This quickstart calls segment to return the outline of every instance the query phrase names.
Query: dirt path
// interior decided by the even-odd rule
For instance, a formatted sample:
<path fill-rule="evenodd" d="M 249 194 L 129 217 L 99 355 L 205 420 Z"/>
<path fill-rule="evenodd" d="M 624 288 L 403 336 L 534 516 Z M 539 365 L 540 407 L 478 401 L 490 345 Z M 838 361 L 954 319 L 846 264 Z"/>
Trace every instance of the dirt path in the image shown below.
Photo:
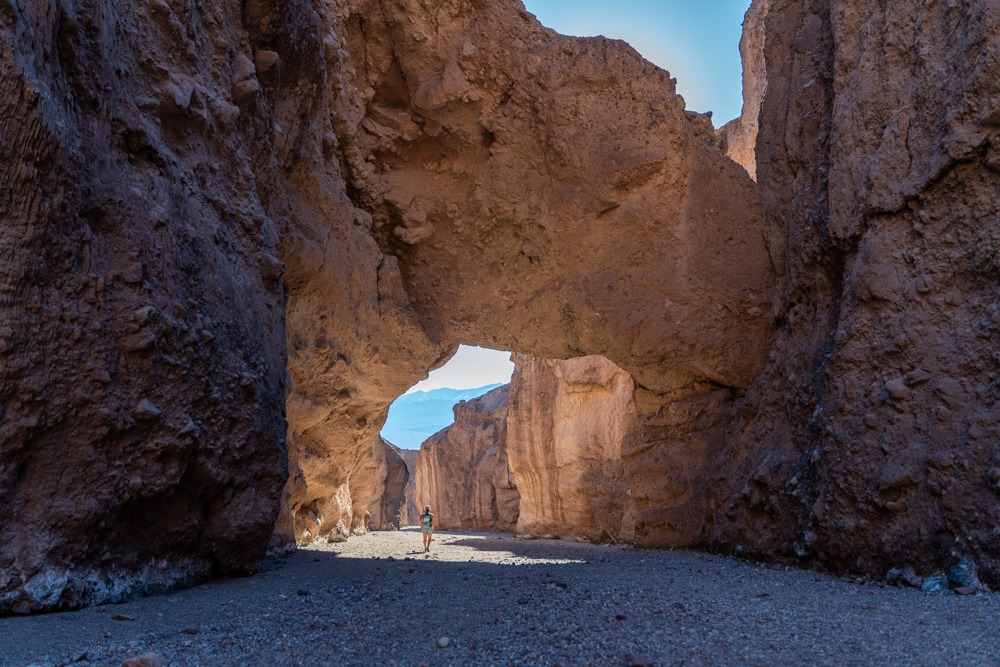
<path fill-rule="evenodd" d="M 217 582 L 186 591 L 100 608 L 35 617 L 0 619 L 0 665 L 120 665 L 124 659 L 153 651 L 172 665 L 758 665 L 1000 665 L 1000 594 L 960 596 L 853 583 L 811 572 L 761 567 L 698 553 L 642 550 L 541 540 L 529 541 L 498 534 L 439 533 L 428 557 L 419 552 L 420 534 L 410 530 L 394 533 L 376 533 L 341 544 L 302 549 L 289 558 L 265 563 L 264 571 L 252 577 Z M 442 637 L 450 639 L 446 648 L 437 646 Z"/>

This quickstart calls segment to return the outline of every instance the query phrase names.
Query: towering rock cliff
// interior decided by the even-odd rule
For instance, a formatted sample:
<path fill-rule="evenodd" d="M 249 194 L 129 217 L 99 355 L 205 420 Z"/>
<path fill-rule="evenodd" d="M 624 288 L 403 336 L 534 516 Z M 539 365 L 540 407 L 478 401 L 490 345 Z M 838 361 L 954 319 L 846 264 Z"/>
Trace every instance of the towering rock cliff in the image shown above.
<path fill-rule="evenodd" d="M 396 448 L 398 453 L 403 460 L 407 468 L 408 478 L 404 491 L 404 496 L 400 511 L 401 515 L 401 522 L 400 527 L 418 525 L 418 517 L 420 513 L 416 501 L 416 458 L 419 451 Z"/>
<path fill-rule="evenodd" d="M 9 2 L 0 5 L 0 249 L 0 611 L 26 611 L 105 600 L 256 567 L 278 514 L 279 491 L 286 478 L 284 301 L 276 221 L 267 215 L 260 185 L 275 169 L 271 126 L 261 109 L 252 48 L 232 13 L 220 4 L 177 13 L 167 3 Z M 294 57 L 287 70 L 298 75 Z"/>
<path fill-rule="evenodd" d="M 740 544 L 767 558 L 779 556 L 880 575 L 892 564 L 930 571 L 965 555 L 975 559 L 994 586 L 1000 584 L 1000 454 L 998 432 L 998 264 L 1000 190 L 996 189 L 1000 90 L 1000 14 L 992 3 L 866 3 L 844 0 L 756 1 L 751 13 L 759 17 L 747 31 L 763 31 L 766 90 L 761 101 L 755 162 L 772 252 L 780 278 L 773 309 L 781 330 L 765 371 L 748 392 L 739 435 L 721 457 L 715 538 L 726 545 Z"/>
<path fill-rule="evenodd" d="M 432 504 L 440 528 L 510 530 L 526 536 L 559 537 L 591 541 L 634 541 L 636 511 L 622 461 L 622 446 L 635 417 L 632 377 L 599 355 L 565 360 L 542 360 L 514 354 L 515 371 L 510 385 L 455 408 L 456 422 L 423 444 L 418 457 L 417 486 L 419 502 Z"/>
<path fill-rule="evenodd" d="M 368 529 L 373 530 L 395 530 L 405 525 L 405 504 L 407 500 L 407 488 L 409 484 L 409 473 L 407 464 L 398 449 L 380 437 L 375 448 L 375 460 L 378 465 L 374 498 L 368 512 Z"/>
<path fill-rule="evenodd" d="M 561 537 L 594 541 L 630 541 L 634 539 L 636 513 L 622 461 L 622 444 L 635 416 L 632 378 L 608 360 L 596 355 L 562 361 L 536 359 L 515 354 L 516 369 L 511 385 L 511 401 L 507 420 L 509 465 L 520 494 L 520 514 L 517 525 L 517 534 Z"/>
<path fill-rule="evenodd" d="M 376 457 L 377 435 L 388 404 L 465 341 L 552 359 L 600 353 L 635 378 L 635 416 L 622 443 L 622 466 L 636 509 L 637 543 L 746 549 L 761 556 L 879 575 L 891 564 L 931 569 L 968 554 L 1000 585 L 997 311 L 1000 29 L 995 3 L 834 0 L 757 0 L 748 17 L 748 101 L 737 131 L 720 142 L 705 117 L 686 113 L 669 77 L 619 41 L 562 37 L 541 27 L 516 0 L 206 0 L 62 0 L 57 2 L 0 2 L 0 248 L 0 612 L 55 609 L 254 568 L 273 532 L 277 543 L 363 532 L 385 476 Z M 724 143 L 758 180 L 724 155 Z"/>
<path fill-rule="evenodd" d="M 507 421 L 509 386 L 504 385 L 468 402 L 464 401 L 455 406 L 455 423 L 424 442 L 416 458 L 416 498 L 418 509 L 429 503 L 435 516 L 435 527 L 442 529 L 498 530 L 512 531 L 518 520 L 518 491 L 508 466 L 507 445 Z"/>

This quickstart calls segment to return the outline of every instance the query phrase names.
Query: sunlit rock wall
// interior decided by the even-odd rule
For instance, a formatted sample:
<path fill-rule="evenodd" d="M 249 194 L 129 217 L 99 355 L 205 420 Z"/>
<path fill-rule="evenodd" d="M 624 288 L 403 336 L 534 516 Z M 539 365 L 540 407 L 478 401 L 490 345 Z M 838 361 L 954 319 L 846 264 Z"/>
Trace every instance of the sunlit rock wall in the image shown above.
<path fill-rule="evenodd" d="M 513 530 L 518 518 L 518 490 L 508 466 L 507 455 L 507 419 L 509 386 L 505 385 L 471 401 L 461 402 L 454 407 L 455 423 L 424 442 L 416 458 L 416 501 L 420 512 L 429 503 L 435 518 L 435 527 L 440 529 Z"/>
<path fill-rule="evenodd" d="M 515 354 L 516 369 L 511 385 L 511 400 L 507 420 L 509 465 L 520 494 L 520 514 L 517 524 L 517 534 L 601 541 L 631 541 L 634 537 L 636 514 L 622 460 L 622 443 L 635 417 L 632 377 L 599 355 L 566 360 L 541 360 Z"/>

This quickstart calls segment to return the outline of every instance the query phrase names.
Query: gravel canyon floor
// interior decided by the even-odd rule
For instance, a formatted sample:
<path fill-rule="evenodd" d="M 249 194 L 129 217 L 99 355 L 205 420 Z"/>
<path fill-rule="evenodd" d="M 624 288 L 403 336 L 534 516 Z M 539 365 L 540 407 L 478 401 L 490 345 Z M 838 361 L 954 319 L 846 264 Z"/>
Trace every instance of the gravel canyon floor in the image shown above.
<path fill-rule="evenodd" d="M 855 583 L 813 572 L 761 566 L 694 552 L 657 551 L 546 540 L 528 540 L 495 533 L 437 533 L 430 554 L 419 552 L 420 534 L 411 529 L 371 534 L 342 543 L 303 548 L 287 558 L 267 561 L 259 574 L 117 605 L 49 615 L 0 619 L 0 665 L 119 665 L 127 659 L 154 652 L 163 660 L 135 664 L 205 665 L 803 665 L 1000 665 L 1000 594 L 961 596 Z"/>

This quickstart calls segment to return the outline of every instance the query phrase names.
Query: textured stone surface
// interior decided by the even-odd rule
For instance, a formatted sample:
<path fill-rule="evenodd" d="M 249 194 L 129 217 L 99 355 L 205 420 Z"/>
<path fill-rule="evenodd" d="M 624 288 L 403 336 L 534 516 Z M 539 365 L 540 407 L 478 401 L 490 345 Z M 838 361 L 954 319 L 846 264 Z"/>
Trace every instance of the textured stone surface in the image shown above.
<path fill-rule="evenodd" d="M 116 599 L 220 574 L 245 572 L 256 567 L 272 530 L 286 469 L 284 406 L 284 289 L 271 270 L 277 254 L 277 225 L 266 213 L 257 177 L 267 178 L 274 166 L 266 159 L 255 175 L 253 157 L 272 154 L 254 99 L 238 107 L 231 98 L 233 59 L 250 48 L 239 27 L 212 6 L 176 12 L 169 3 L 30 2 L 0 5 L 0 184 L 0 610 L 21 612 Z"/>
<path fill-rule="evenodd" d="M 511 405 L 508 416 L 508 454 L 511 471 L 520 493 L 520 513 L 517 525 L 517 534 L 601 541 L 631 541 L 634 537 L 636 514 L 622 462 L 622 444 L 635 416 L 632 378 L 608 360 L 596 355 L 562 361 L 534 359 L 515 354 L 516 369 L 511 384 Z"/>
<path fill-rule="evenodd" d="M 400 509 L 401 519 L 401 526 L 410 526 L 419 524 L 418 517 L 420 513 L 416 503 L 416 458 L 419 450 L 413 450 L 396 448 L 397 452 L 403 460 L 407 468 L 408 478 L 404 491 L 404 495 L 403 502 Z"/>
<path fill-rule="evenodd" d="M 599 355 L 567 360 L 542 360 L 514 354 L 515 369 L 511 384 L 455 408 L 456 423 L 422 444 L 417 465 L 417 491 L 420 504 L 431 503 L 440 528 L 516 530 L 517 534 L 538 537 L 560 537 L 591 541 L 634 541 L 636 511 L 623 464 L 622 447 L 630 428 L 636 426 L 632 377 Z"/>
<path fill-rule="evenodd" d="M 430 503 L 435 519 L 435 527 L 440 529 L 513 530 L 518 520 L 518 491 L 508 466 L 507 443 L 507 421 L 509 386 L 505 385 L 471 401 L 463 401 L 454 407 L 455 423 L 424 442 L 416 458 L 416 500 L 418 509 Z"/>
<path fill-rule="evenodd" d="M 1000 93 L 1000 16 L 994 3 L 889 3 L 879 6 L 852 0 L 754 2 L 765 32 L 766 83 L 756 155 L 757 175 L 780 283 L 774 306 L 782 327 L 767 368 L 748 393 L 739 436 L 723 454 L 719 479 L 725 480 L 714 537 L 766 556 L 879 575 L 893 565 L 931 574 L 966 556 L 978 563 L 984 580 L 1000 585 L 1000 498 L 991 474 L 1000 459 L 997 433 L 998 311 L 996 250 L 1000 241 L 996 160 Z"/>
<path fill-rule="evenodd" d="M 372 231 L 383 250 L 396 256 L 410 303 L 431 340 L 516 350 L 540 358 L 567 358 L 600 353 L 634 376 L 643 390 L 642 411 L 627 444 L 625 466 L 638 476 L 636 535 L 641 543 L 687 546 L 705 543 L 708 510 L 706 459 L 730 438 L 742 393 L 763 366 L 774 331 L 770 313 L 774 275 L 753 181 L 727 157 L 707 118 L 685 112 L 668 74 L 645 62 L 625 44 L 601 38 L 569 39 L 543 29 L 514 3 L 449 2 L 433 19 L 415 0 L 406 0 L 371 11 L 371 2 L 353 2 L 343 42 L 351 54 L 365 53 L 358 74 L 367 84 L 359 132 L 343 135 L 356 202 L 371 213 Z M 678 463 L 692 465 L 665 476 L 654 474 Z"/>
<path fill-rule="evenodd" d="M 940 571 L 967 555 L 988 584 L 1000 584 L 997 311 L 1000 19 L 994 3 L 871 3 L 854 0 L 757 0 L 748 20 L 748 101 L 737 132 L 719 140 L 706 119 L 684 111 L 670 78 L 618 41 L 561 37 L 540 27 L 517 2 L 376 0 L 212 2 L 67 0 L 59 3 L 0 3 L 0 184 L 0 611 L 30 611 L 104 600 L 255 567 L 283 505 L 273 544 L 363 532 L 384 479 L 375 440 L 388 404 L 464 341 L 551 359 L 601 354 L 635 377 L 635 419 L 622 444 L 623 467 L 636 507 L 635 540 L 641 544 L 712 547 L 881 576 L 890 565 Z M 723 154 L 723 143 L 756 174 L 758 185 Z M 757 142 L 747 139 L 757 107 Z"/>
<path fill-rule="evenodd" d="M 369 508 L 368 526 L 369 530 L 389 530 L 398 529 L 404 525 L 404 505 L 406 501 L 406 491 L 409 481 L 408 467 L 398 449 L 383 439 L 378 437 L 375 448 L 375 460 L 377 464 L 374 498 Z"/>

